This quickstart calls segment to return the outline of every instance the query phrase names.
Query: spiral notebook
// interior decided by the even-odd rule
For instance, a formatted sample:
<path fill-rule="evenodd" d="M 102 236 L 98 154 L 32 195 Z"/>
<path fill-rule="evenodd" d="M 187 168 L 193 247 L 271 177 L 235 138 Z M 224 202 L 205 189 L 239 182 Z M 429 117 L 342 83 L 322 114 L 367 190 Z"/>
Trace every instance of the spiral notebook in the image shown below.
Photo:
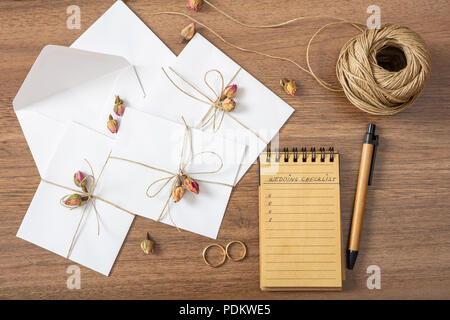
<path fill-rule="evenodd" d="M 291 152 L 287 148 L 280 152 L 263 152 L 259 157 L 260 173 L 259 193 L 260 245 L 260 286 L 262 290 L 282 291 L 287 290 L 341 290 L 344 276 L 340 208 L 339 154 L 331 148 L 309 149 L 311 150 L 294 148 Z"/>

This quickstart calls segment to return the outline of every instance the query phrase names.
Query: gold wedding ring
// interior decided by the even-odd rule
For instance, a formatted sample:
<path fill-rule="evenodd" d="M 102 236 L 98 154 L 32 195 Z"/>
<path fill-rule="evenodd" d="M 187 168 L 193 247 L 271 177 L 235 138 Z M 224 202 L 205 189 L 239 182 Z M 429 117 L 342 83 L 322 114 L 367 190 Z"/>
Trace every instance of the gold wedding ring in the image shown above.
<path fill-rule="evenodd" d="M 247 249 L 245 245 L 242 241 L 235 240 L 230 242 L 229 242 L 226 247 L 225 252 L 226 252 L 226 256 L 230 259 L 234 261 L 240 261 L 246 257 Z M 242 246 L 243 250 L 243 252 L 241 256 L 237 258 L 233 258 L 229 253 L 229 248 L 230 248 L 232 244 L 234 244 L 235 243 L 239 244 Z"/>
<path fill-rule="evenodd" d="M 225 261 L 228 254 L 227 255 L 226 251 L 223 246 L 214 243 L 207 246 L 203 251 L 203 259 L 206 264 L 212 267 L 216 268 L 222 265 Z M 222 250 L 223 256 L 222 260 L 217 263 L 218 264 L 213 264 L 208 261 L 206 257 L 208 249 L 215 246 L 219 248 Z"/>

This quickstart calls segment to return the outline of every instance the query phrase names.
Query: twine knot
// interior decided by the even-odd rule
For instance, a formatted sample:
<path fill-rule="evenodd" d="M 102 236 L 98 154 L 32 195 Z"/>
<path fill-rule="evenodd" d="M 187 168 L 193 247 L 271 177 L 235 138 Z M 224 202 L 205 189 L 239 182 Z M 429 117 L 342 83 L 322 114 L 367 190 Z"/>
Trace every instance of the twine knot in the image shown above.
<path fill-rule="evenodd" d="M 108 202 L 98 197 L 93 194 L 97 185 L 97 181 L 94 174 L 93 167 L 87 159 L 83 160 L 88 164 L 91 174 L 86 176 L 85 180 L 83 185 L 76 185 L 80 187 L 81 191 L 78 191 L 74 189 L 58 185 L 52 182 L 42 179 L 44 181 L 48 183 L 62 187 L 69 190 L 77 192 L 78 193 L 64 195 L 60 200 L 60 204 L 64 207 L 68 208 L 72 210 L 84 205 L 84 209 L 74 234 L 68 251 L 67 258 L 69 257 L 73 248 L 77 234 L 84 216 L 91 203 L 96 215 L 97 223 L 97 235 L 100 235 L 100 225 L 99 214 L 95 204 L 95 200 L 97 199 Z M 107 159 L 101 172 L 99 178 L 103 172 L 103 170 L 110 157 L 110 153 Z"/>
<path fill-rule="evenodd" d="M 220 110 L 223 110 L 222 105 L 220 99 L 218 99 L 212 104 L 211 105 L 211 106 Z"/>

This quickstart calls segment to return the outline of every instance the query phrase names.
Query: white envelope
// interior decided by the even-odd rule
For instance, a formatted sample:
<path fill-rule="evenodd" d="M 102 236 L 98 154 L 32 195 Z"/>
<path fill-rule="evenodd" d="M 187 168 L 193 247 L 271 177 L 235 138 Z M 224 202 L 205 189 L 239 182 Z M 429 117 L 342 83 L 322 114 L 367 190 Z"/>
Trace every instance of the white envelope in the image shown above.
<path fill-rule="evenodd" d="M 181 89 L 198 98 L 205 100 L 205 98 L 167 68 L 170 67 L 191 84 L 212 99 L 216 99 L 215 95 L 204 82 L 204 76 L 207 71 L 214 69 L 218 70 L 224 76 L 224 86 L 236 75 L 232 83 L 237 85 L 236 108 L 230 114 L 240 121 L 242 125 L 225 114 L 217 134 L 247 145 L 247 149 L 236 180 L 239 181 L 248 169 L 255 161 L 261 152 L 272 139 L 295 110 L 246 71 L 242 69 L 237 73 L 240 66 L 213 45 L 201 35 L 197 33 L 189 42 L 172 64 L 166 66 L 165 70 L 170 77 Z M 138 107 L 144 111 L 173 120 L 179 121 L 180 115 L 184 115 L 189 124 L 194 125 L 198 123 L 210 107 L 188 96 L 175 87 L 160 70 L 160 78 L 152 96 Z M 221 88 L 220 76 L 212 71 L 207 78 L 211 86 L 218 95 Z M 205 129 L 213 130 L 212 122 Z M 258 138 L 251 130 L 257 133 L 262 139 Z"/>
<path fill-rule="evenodd" d="M 162 77 L 161 66 L 183 67 L 177 70 L 200 86 L 204 90 L 210 90 L 202 85 L 203 73 L 212 68 L 218 68 L 224 75 L 227 82 L 236 71 L 239 66 L 200 35 L 196 34 L 179 56 L 175 56 L 147 26 L 121 1 L 117 1 L 111 8 L 71 45 L 81 49 L 123 56 L 135 66 L 146 95 L 144 101 L 140 95 L 128 94 L 129 99 L 143 111 L 152 113 L 179 122 L 180 115 L 184 115 L 189 124 L 194 124 L 201 118 L 206 108 L 180 94 L 175 94 L 176 89 Z M 241 70 L 235 82 L 239 87 L 239 93 L 236 99 L 238 105 L 233 114 L 247 126 L 262 136 L 264 142 L 257 138 L 251 133 L 235 123 L 230 119 L 225 119 L 219 134 L 248 145 L 236 182 L 240 180 L 265 146 L 265 142 L 270 141 L 293 112 L 292 108 L 257 80 L 245 71 Z M 129 86 L 124 82 L 120 90 L 127 93 Z M 135 89 L 133 84 L 130 90 Z"/>
<path fill-rule="evenodd" d="M 39 185 L 32 201 L 19 229 L 17 236 L 64 257 L 68 254 L 72 241 L 84 207 L 81 207 L 71 210 L 62 206 L 59 201 L 63 196 L 74 192 L 42 181 Z M 91 204 L 86 211 L 75 239 L 69 259 L 103 274 L 108 276 L 133 220 L 134 216 L 99 200 L 94 200 L 99 216 L 99 235 L 98 233 L 97 218 Z M 66 126 L 66 131 L 58 147 L 49 162 L 48 169 L 42 175 L 43 179 L 64 186 L 76 189 L 73 178 L 75 172 L 79 170 L 86 174 L 90 174 L 90 169 L 84 158 L 89 161 L 97 178 L 109 154 L 113 140 L 103 135 L 75 123 Z M 101 177 L 99 183 L 94 192 L 95 195 L 102 195 Z"/>
<path fill-rule="evenodd" d="M 114 136 L 107 130 L 106 123 L 114 105 L 114 95 L 119 93 L 112 91 L 118 87 L 118 82 L 127 82 L 130 89 L 135 90 L 134 95 L 142 94 L 138 79 L 132 66 L 123 57 L 102 54 L 60 46 L 49 45 L 42 50 L 13 101 L 13 106 L 41 176 L 43 175 L 54 152 L 68 124 L 74 121 L 112 137 Z"/>
<path fill-rule="evenodd" d="M 245 146 L 199 130 L 190 129 L 192 140 L 192 155 L 204 152 L 209 152 L 197 156 L 186 168 L 184 172 L 190 177 L 198 181 L 200 191 L 198 195 L 187 191 L 179 202 L 169 201 L 170 214 L 165 210 L 160 221 L 179 228 L 212 238 L 216 238 L 222 221 L 243 154 Z M 178 172 L 182 151 L 184 147 L 184 160 L 188 160 L 189 152 L 189 146 L 183 138 L 187 127 L 178 123 L 162 119 L 128 107 L 125 112 L 113 152 L 113 157 L 120 157 L 139 162 L 152 167 L 174 173 Z M 102 181 L 102 194 L 108 199 L 113 199 L 116 204 L 141 216 L 157 220 L 166 202 L 170 196 L 172 179 L 154 198 L 149 198 L 146 193 L 147 189 L 152 182 L 165 177 L 172 177 L 169 173 L 163 172 L 133 163 L 112 158 L 106 167 Z M 164 185 L 165 180 L 153 186 L 149 193 L 154 193 Z M 219 167 L 222 162 L 222 166 L 219 171 L 215 172 Z M 203 174 L 197 172 L 211 172 Z"/>
<path fill-rule="evenodd" d="M 138 74 L 145 92 L 147 96 L 151 96 L 157 76 L 161 66 L 171 62 L 176 57 L 172 52 L 122 1 L 116 1 L 106 12 L 83 33 L 71 46 L 75 48 L 113 55 L 121 56 L 134 65 Z M 129 99 L 135 98 L 140 99 L 141 95 L 135 96 L 129 94 Z"/>

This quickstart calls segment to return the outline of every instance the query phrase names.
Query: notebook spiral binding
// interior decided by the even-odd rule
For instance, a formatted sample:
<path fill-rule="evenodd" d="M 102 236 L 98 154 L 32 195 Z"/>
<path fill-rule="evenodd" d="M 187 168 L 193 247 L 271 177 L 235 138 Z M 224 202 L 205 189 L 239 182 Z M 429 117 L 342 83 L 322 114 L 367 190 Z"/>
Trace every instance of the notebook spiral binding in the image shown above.
<path fill-rule="evenodd" d="M 326 147 L 320 147 L 318 153 L 315 147 L 311 147 L 309 151 L 306 147 L 302 147 L 300 151 L 297 147 L 292 148 L 292 152 L 289 152 L 289 148 L 283 148 L 283 152 L 277 149 L 272 152 L 269 145 L 266 150 L 266 162 L 270 162 L 272 155 L 274 155 L 275 162 L 280 162 L 280 154 L 284 162 L 288 162 L 291 154 L 293 158 L 293 162 L 299 162 L 299 155 L 301 155 L 301 162 L 307 162 L 309 154 L 311 157 L 311 162 L 325 162 L 328 155 L 330 162 L 334 162 L 334 158 L 335 152 L 333 147 L 329 147 L 327 152 Z"/>

